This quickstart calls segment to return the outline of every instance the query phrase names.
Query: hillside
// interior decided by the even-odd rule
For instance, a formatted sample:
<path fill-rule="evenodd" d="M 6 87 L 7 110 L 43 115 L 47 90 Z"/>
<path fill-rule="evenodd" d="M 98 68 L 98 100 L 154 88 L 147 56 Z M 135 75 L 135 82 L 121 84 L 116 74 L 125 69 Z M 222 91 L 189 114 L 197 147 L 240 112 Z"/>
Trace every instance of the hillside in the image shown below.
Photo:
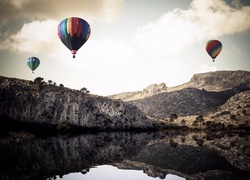
<path fill-rule="evenodd" d="M 207 91 L 222 91 L 230 89 L 242 83 L 250 84 L 250 72 L 246 71 L 214 71 L 216 72 L 211 72 L 196 74 L 194 74 L 190 81 L 181 85 L 172 87 L 166 87 L 168 86 L 164 83 L 158 84 L 153 84 L 147 87 L 141 91 L 129 92 L 115 94 L 107 97 L 114 99 L 121 99 L 124 101 L 131 101 L 145 98 L 165 92 L 170 92 L 180 90 L 186 88 L 190 88 L 203 89 Z"/>
<path fill-rule="evenodd" d="M 250 94 L 244 94 L 243 92 L 250 92 L 249 82 L 238 85 L 233 88 L 219 92 L 202 90 L 194 88 L 185 88 L 180 90 L 160 93 L 146 98 L 127 102 L 120 100 L 116 100 L 105 97 L 94 95 L 84 92 L 67 88 L 62 85 L 57 86 L 55 83 L 47 83 L 41 80 L 30 81 L 13 78 L 0 77 L 0 130 L 1 134 L 7 134 L 9 128 L 23 129 L 25 124 L 25 130 L 31 130 L 36 133 L 37 131 L 44 132 L 44 129 L 61 131 L 82 130 L 87 133 L 90 130 L 110 130 L 115 131 L 119 130 L 150 129 L 157 129 L 173 127 L 178 127 L 197 128 L 197 118 L 206 122 L 201 128 L 215 128 L 214 124 L 225 122 L 222 128 L 226 128 L 231 125 L 236 128 L 243 127 L 249 127 L 248 123 L 245 118 L 249 118 L 249 104 L 248 102 Z M 166 88 L 165 83 L 158 86 L 151 85 L 147 90 L 155 91 Z M 212 121 L 213 126 L 210 126 Z"/>
<path fill-rule="evenodd" d="M 131 104 L 118 100 L 113 100 L 106 97 L 103 97 L 67 88 L 62 85 L 58 86 L 54 84 L 48 84 L 40 79 L 37 81 L 30 81 L 13 78 L 1 77 L 0 75 L 0 116 L 1 128 L 4 132 L 6 125 L 13 121 L 20 123 L 24 123 L 32 126 L 31 130 L 37 127 L 38 131 L 43 128 L 55 128 L 62 130 L 73 128 L 79 128 L 103 130 L 115 130 L 144 129 L 153 128 L 154 126 L 151 120 L 147 118 L 145 114 L 141 112 L 138 108 Z M 8 125 L 9 127 L 13 127 L 13 125 Z"/>
<path fill-rule="evenodd" d="M 249 131 L 250 127 L 250 89 L 242 92 L 238 93 L 231 97 L 223 104 L 219 106 L 212 112 L 205 114 L 199 114 L 188 116 L 171 116 L 167 118 L 150 117 L 154 120 L 160 122 L 166 126 L 166 127 L 170 126 L 177 127 L 187 127 L 193 129 L 204 129 L 215 130 L 215 131 L 228 129 L 232 130 L 233 129 L 239 129 Z"/>
<path fill-rule="evenodd" d="M 241 84 L 231 89 L 223 91 L 217 92 L 196 89 L 194 88 L 185 88 L 181 90 L 169 92 L 165 92 L 142 99 L 132 101 L 128 101 L 132 104 L 136 106 L 147 115 L 159 118 L 168 118 L 172 114 L 176 114 L 179 116 L 187 116 L 201 114 L 206 114 L 217 109 L 221 105 L 225 103 L 229 98 L 240 92 L 250 89 L 250 87 L 245 84 Z"/>

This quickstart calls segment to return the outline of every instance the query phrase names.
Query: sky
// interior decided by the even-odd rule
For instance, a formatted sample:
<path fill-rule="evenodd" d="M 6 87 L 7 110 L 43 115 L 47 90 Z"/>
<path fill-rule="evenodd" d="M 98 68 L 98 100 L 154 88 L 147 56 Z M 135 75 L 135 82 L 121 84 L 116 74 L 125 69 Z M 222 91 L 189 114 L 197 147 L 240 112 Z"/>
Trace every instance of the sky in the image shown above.
<path fill-rule="evenodd" d="M 0 76 L 12 77 L 22 79 L 33 80 L 37 77 L 42 77 L 46 81 L 51 80 L 57 84 L 61 84 L 72 89 L 80 89 L 85 87 L 93 94 L 105 96 L 123 92 L 140 91 L 154 83 L 165 83 L 169 87 L 179 85 L 189 81 L 194 74 L 213 71 L 226 70 L 243 70 L 250 71 L 250 0 L 176 0 L 172 1 L 166 0 L 70 0 L 0 0 Z M 74 60 L 72 54 L 61 42 L 57 34 L 57 27 L 60 22 L 67 17 L 80 17 L 87 21 L 91 28 L 91 34 L 88 40 L 78 51 Z M 207 40 L 218 39 L 224 46 L 214 63 L 206 51 L 205 47 Z M 27 65 L 27 59 L 33 56 L 38 57 L 41 62 L 33 74 Z"/>

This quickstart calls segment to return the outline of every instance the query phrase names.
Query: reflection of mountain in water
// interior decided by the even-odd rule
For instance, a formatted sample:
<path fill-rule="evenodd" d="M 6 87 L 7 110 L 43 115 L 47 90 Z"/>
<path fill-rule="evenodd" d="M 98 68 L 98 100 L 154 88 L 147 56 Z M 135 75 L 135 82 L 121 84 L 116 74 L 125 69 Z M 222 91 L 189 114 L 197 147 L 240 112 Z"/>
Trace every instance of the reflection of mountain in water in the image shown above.
<path fill-rule="evenodd" d="M 185 134 L 167 133 L 169 134 L 148 132 L 146 133 L 119 132 L 115 133 L 106 133 L 88 134 L 65 138 L 61 137 L 55 137 L 22 141 L 15 141 L 9 142 L 0 140 L 0 161 L 2 166 L 0 169 L 0 179 L 45 179 L 57 175 L 62 175 L 74 172 L 81 172 L 88 173 L 88 169 L 94 166 L 107 164 L 111 164 L 123 169 L 141 169 L 150 176 L 164 178 L 168 173 L 175 174 L 188 179 L 193 179 L 199 177 L 238 177 L 242 179 L 246 179 L 250 178 L 249 159 L 249 151 L 250 147 L 246 142 L 246 136 L 241 136 L 234 134 L 229 136 L 225 135 L 218 135 L 197 134 L 193 133 Z M 236 159 L 238 154 L 245 154 L 244 158 L 240 160 L 242 163 L 231 163 L 234 162 L 240 162 Z M 240 144 L 245 146 L 236 146 L 234 139 Z M 227 143 L 230 146 L 226 147 Z"/>

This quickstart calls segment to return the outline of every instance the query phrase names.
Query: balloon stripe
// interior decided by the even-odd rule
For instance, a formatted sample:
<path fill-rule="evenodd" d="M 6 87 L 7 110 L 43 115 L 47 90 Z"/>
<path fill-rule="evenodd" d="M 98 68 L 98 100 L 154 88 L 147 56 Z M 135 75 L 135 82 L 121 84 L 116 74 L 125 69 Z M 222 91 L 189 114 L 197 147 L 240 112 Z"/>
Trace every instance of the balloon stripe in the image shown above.
<path fill-rule="evenodd" d="M 77 37 L 79 37 L 81 33 L 82 29 L 81 20 L 79 19 L 77 19 L 77 25 L 78 23 L 77 30 Z"/>
<path fill-rule="evenodd" d="M 223 48 L 218 48 L 220 49 L 216 49 L 214 52 L 213 50 L 212 57 L 214 59 L 218 56 L 222 49 Z"/>
<path fill-rule="evenodd" d="M 212 45 L 209 51 L 210 52 L 212 53 L 218 49 L 222 47 L 223 46 L 219 43 L 214 43 L 213 46 Z"/>
<path fill-rule="evenodd" d="M 61 32 L 61 35 L 65 37 L 67 37 L 67 27 L 66 29 L 67 22 L 65 19 L 61 24 L 61 30 L 60 28 Z"/>
<path fill-rule="evenodd" d="M 69 18 L 68 21 L 68 34 L 70 34 L 70 36 L 73 36 L 73 21 L 72 23 L 73 19 L 71 18 Z"/>
<path fill-rule="evenodd" d="M 73 22 L 74 28 L 73 30 L 74 34 L 77 34 L 78 22 L 77 18 L 74 18 L 74 24 Z"/>

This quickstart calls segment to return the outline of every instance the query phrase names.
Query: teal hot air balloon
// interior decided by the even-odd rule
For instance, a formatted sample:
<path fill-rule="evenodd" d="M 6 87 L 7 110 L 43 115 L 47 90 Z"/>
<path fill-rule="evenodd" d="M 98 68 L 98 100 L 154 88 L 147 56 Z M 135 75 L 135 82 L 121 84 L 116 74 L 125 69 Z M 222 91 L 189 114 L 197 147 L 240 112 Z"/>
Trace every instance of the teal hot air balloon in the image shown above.
<path fill-rule="evenodd" d="M 34 70 L 39 66 L 40 62 L 40 60 L 36 57 L 30 57 L 30 59 L 29 57 L 27 61 L 27 65 L 32 71 L 33 74 L 34 72 Z"/>

